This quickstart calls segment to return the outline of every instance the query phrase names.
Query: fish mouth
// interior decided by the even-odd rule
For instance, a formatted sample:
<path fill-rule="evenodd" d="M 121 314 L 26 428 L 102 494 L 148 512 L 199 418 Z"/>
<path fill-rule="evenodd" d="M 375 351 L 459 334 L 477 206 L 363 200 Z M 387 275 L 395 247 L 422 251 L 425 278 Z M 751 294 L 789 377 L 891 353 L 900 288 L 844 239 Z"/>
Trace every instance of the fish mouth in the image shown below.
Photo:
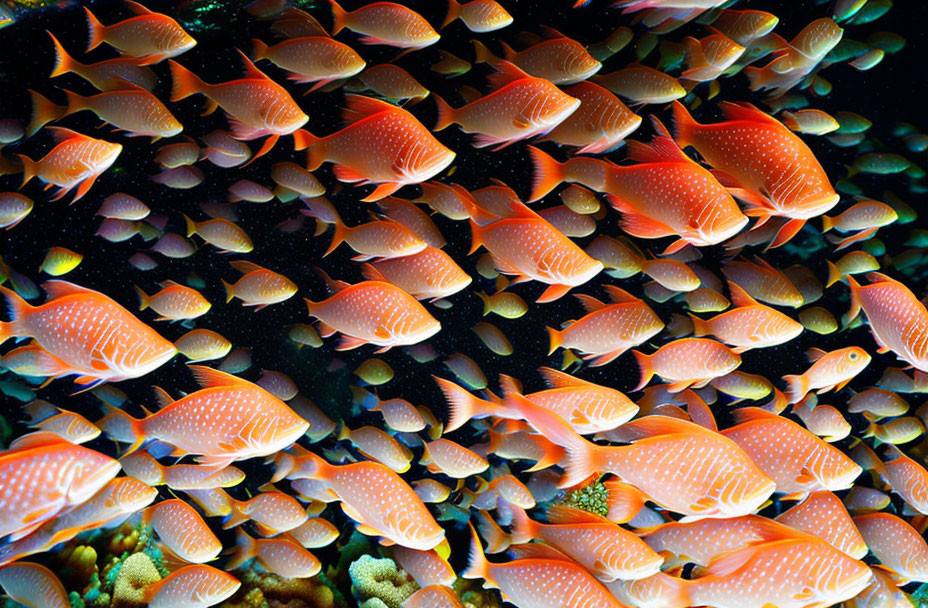
<path fill-rule="evenodd" d="M 117 460 L 112 460 L 104 464 L 80 481 L 80 485 L 76 488 L 72 485 L 68 492 L 68 500 L 73 504 L 81 504 L 87 501 L 98 492 L 118 474 L 121 469 L 121 464 Z"/>

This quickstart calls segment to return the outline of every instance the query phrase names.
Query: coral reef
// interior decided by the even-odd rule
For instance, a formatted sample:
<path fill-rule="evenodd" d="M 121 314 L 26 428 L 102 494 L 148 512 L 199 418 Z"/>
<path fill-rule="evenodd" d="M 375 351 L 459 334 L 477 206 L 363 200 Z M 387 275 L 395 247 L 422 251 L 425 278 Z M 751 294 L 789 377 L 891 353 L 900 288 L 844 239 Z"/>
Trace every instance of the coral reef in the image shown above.
<path fill-rule="evenodd" d="M 362 555 L 359 559 L 353 562 L 349 568 L 352 585 L 352 592 L 361 605 L 365 608 L 401 608 L 403 602 L 420 587 L 408 573 L 398 567 L 392 559 L 386 558 L 378 558 L 368 555 Z M 379 600 L 379 603 L 369 601 L 374 599 Z"/>
<path fill-rule="evenodd" d="M 588 484 L 566 492 L 563 497 L 555 502 L 580 509 L 605 517 L 608 515 L 608 490 L 603 484 L 601 478 L 590 481 Z"/>

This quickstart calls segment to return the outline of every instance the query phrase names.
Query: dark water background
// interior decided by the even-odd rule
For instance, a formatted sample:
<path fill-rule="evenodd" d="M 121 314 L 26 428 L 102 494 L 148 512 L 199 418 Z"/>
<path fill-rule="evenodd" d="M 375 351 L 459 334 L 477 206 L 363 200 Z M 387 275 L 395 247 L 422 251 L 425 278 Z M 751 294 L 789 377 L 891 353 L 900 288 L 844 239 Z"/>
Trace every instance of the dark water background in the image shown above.
<path fill-rule="evenodd" d="M 262 369 L 280 370 L 293 378 L 303 392 L 335 418 L 350 416 L 350 372 L 373 353 L 370 347 L 338 354 L 331 339 L 321 349 L 298 348 L 285 337 L 288 325 L 310 321 L 302 298 L 323 299 L 326 288 L 312 269 L 319 265 L 335 278 L 355 283 L 363 279 L 346 244 L 323 260 L 332 232 L 313 238 L 311 221 L 297 234 L 282 234 L 273 226 L 298 214 L 300 203 L 237 204 L 242 226 L 256 243 L 254 253 L 226 256 L 206 245 L 188 259 L 172 260 L 154 253 L 158 268 L 141 273 L 126 261 L 134 252 L 151 247 L 139 238 L 115 245 L 93 235 L 101 220 L 93 216 L 102 200 L 116 191 L 132 194 L 169 219 L 168 231 L 184 232 L 183 212 L 198 220 L 206 219 L 199 202 L 225 199 L 227 186 L 244 177 L 270 187 L 269 167 L 283 159 L 304 163 L 304 154 L 292 152 L 290 138 L 284 138 L 272 153 L 245 168 L 221 169 L 203 161 L 204 183 L 192 190 L 171 190 L 148 180 L 160 169 L 151 161 L 159 144 L 109 133 L 89 111 L 60 121 L 60 125 L 125 144 L 120 159 L 77 204 L 48 201 L 37 179 L 22 191 L 37 202 L 33 213 L 15 229 L 0 233 L 0 253 L 10 266 L 40 283 L 38 268 L 49 246 L 63 246 L 84 254 L 83 263 L 64 279 L 102 291 L 137 313 L 136 284 L 151 294 L 167 278 L 181 282 L 193 271 L 205 280 L 212 310 L 195 324 L 220 332 L 236 346 L 252 349 L 254 366 L 242 375 L 254 381 Z M 472 288 L 452 297 L 451 310 L 429 307 L 444 329 L 431 343 L 442 356 L 429 364 L 417 364 L 400 348 L 381 355 L 396 371 L 395 379 L 378 391 L 382 398 L 401 396 L 443 415 L 446 404 L 429 375 L 451 376 L 440 363 L 445 356 L 460 351 L 478 361 L 494 387 L 496 374 L 507 373 L 522 379 L 530 391 L 542 387 L 536 367 L 560 364 L 561 354 L 549 357 L 546 327 L 583 315 L 581 305 L 570 295 L 552 304 L 532 304 L 544 287 L 534 282 L 512 288 L 530 304 L 530 312 L 518 320 L 488 318 L 508 336 L 516 352 L 507 358 L 492 354 L 470 329 L 481 319 L 482 304 L 472 291 L 493 287 L 475 272 L 476 255 L 467 256 L 471 238 L 466 224 L 435 215 L 434 219 L 448 240 L 447 250 L 475 280 Z M 928 10 L 922 2 L 900 0 L 886 16 L 872 24 L 846 27 L 845 37 L 861 40 L 878 29 L 900 33 L 908 39 L 907 47 L 863 74 L 845 65 L 830 66 L 822 74 L 835 85 L 830 97 L 814 100 L 813 108 L 856 111 L 874 121 L 872 134 L 902 152 L 901 142 L 889 136 L 897 120 L 926 126 L 928 36 L 924 29 Z M 62 87 L 91 95 L 93 87 L 74 74 L 49 80 L 54 54 L 45 29 L 51 30 L 73 56 L 86 63 L 116 56 L 106 44 L 83 56 L 87 33 L 82 8 L 76 5 L 34 12 L 0 32 L 0 116 L 28 118 L 30 87 L 63 104 Z M 449 79 L 428 70 L 443 48 L 469 61 L 473 56 L 470 40 L 504 40 L 515 46 L 515 34 L 547 24 L 586 44 L 597 42 L 630 19 L 600 0 L 581 10 L 571 10 L 569 0 L 523 0 L 505 2 L 516 22 L 501 32 L 479 35 L 467 31 L 459 20 L 444 30 L 439 44 L 403 57 L 397 62 L 427 87 L 455 105 L 463 103 L 454 91 L 465 84 L 485 91 L 488 68 L 479 65 L 462 77 Z M 239 3 L 230 1 L 220 10 L 199 14 L 206 27 L 191 31 L 199 45 L 178 60 L 208 82 L 226 81 L 242 74 L 236 47 L 249 52 L 253 36 L 272 41 L 267 25 L 237 11 Z M 473 189 L 488 185 L 491 176 L 504 181 L 526 198 L 533 170 L 523 143 L 498 152 L 473 149 L 469 137 L 452 126 L 436 136 L 458 153 L 453 180 Z M 873 341 L 864 328 L 823 337 L 807 331 L 788 345 L 746 353 L 741 369 L 773 378 L 806 370 L 805 350 L 813 345 L 827 350 L 857 344 L 874 353 Z M 299 296 L 257 312 L 225 300 L 220 278 L 232 282 L 240 276 L 227 262 L 241 257 L 285 274 L 299 285 Z M 263 61 L 259 67 L 290 90 L 310 118 L 307 129 L 318 135 L 339 129 L 343 92 L 302 94 L 308 85 L 291 85 L 278 67 Z M 119 384 L 135 404 L 153 405 L 152 383 L 176 395 L 197 388 L 181 356 L 148 376 Z M 768 10 L 781 18 L 776 31 L 788 39 L 814 19 L 830 14 L 831 3 L 751 0 L 734 7 Z M 816 219 L 800 238 L 807 246 L 771 251 L 764 258 L 777 266 L 805 263 L 822 279 L 825 275 L 824 249 L 813 252 L 820 224 Z M 185 134 L 196 137 L 227 126 L 222 111 L 200 118 L 202 97 L 196 96 L 168 106 L 185 126 Z M 639 369 L 628 353 L 605 367 L 582 369 L 579 376 L 628 391 L 637 383 Z M 347 186 L 329 197 L 350 226 L 366 221 L 370 205 L 357 200 L 370 190 Z M 835 182 L 856 154 L 817 137 L 805 137 Z M 39 393 L 41 397 L 96 417 L 99 402 L 89 393 L 69 398 L 70 382 L 61 379 Z M 857 182 L 875 198 L 890 186 L 916 209 L 924 209 L 924 196 L 905 193 L 905 179 L 863 177 Z M 371 64 L 392 60 L 396 50 L 364 46 L 346 29 L 337 39 L 350 43 Z M 642 277 L 621 281 L 602 275 L 575 291 L 603 297 L 602 283 L 617 283 L 641 296 Z M 759 101 L 748 90 L 745 76 L 725 80 L 718 100 Z M 48 135 L 42 133 L 7 150 L 40 158 L 52 147 Z M 129 15 L 119 2 L 90 2 L 95 15 L 106 25 Z M 848 309 L 846 287 L 836 286 L 818 303 L 839 316 Z M 873 383 L 894 357 L 874 355 L 874 362 L 854 385 L 861 388 Z M 912 227 L 925 227 L 919 222 L 879 233 L 893 254 L 902 250 L 901 240 Z M 148 310 L 138 315 L 172 341 L 189 330 L 179 325 L 153 322 L 154 313 Z M 445 2 L 406 2 L 436 24 L 442 23 Z M 634 60 L 629 47 L 606 61 L 601 73 L 613 72 Z M 410 109 L 427 126 L 434 124 L 434 102 L 428 99 Z M 155 93 L 166 103 L 171 85 L 166 63 L 154 67 L 161 79 Z M 612 211 L 598 223 L 598 233 L 619 236 L 618 214 Z M 709 101 L 695 113 L 701 122 L 717 119 L 715 104 Z M 692 24 L 667 36 L 676 41 L 689 34 L 705 35 L 700 25 Z M 672 311 L 683 312 L 680 302 L 653 306 L 666 323 Z M 717 272 L 722 250 L 707 249 L 704 263 Z M 20 176 L 0 176 L 0 190 L 16 190 Z M 317 175 L 333 193 L 336 183 L 327 164 Z M 331 23 L 327 6 L 308 9 L 326 25 Z M 172 3 L 149 3 L 150 8 L 177 15 Z M 651 105 L 642 114 L 655 113 L 669 124 L 669 112 Z M 12 424 L 18 404 L 3 396 Z M 340 371 L 327 371 L 334 358 L 345 362 Z M 648 121 L 633 137 L 650 138 Z M 397 194 L 414 199 L 417 190 L 409 186 Z M 112 444 L 101 438 L 93 445 L 111 452 Z M 563 159 L 555 144 L 545 144 L 542 148 Z M 552 194 L 540 206 L 561 204 Z M 381 424 L 380 419 L 362 415 L 359 420 Z M 926 286 L 907 281 L 920 294 Z M 625 153 L 619 149 L 610 158 L 621 160 Z M 180 15 L 194 15 L 188 3 Z M 345 0 L 346 10 L 362 4 Z M 824 401 L 839 404 L 839 397 L 829 396 Z M 656 64 L 656 50 L 645 63 Z M 924 155 L 909 157 L 924 165 Z M 654 344 L 669 340 L 665 333 Z"/>

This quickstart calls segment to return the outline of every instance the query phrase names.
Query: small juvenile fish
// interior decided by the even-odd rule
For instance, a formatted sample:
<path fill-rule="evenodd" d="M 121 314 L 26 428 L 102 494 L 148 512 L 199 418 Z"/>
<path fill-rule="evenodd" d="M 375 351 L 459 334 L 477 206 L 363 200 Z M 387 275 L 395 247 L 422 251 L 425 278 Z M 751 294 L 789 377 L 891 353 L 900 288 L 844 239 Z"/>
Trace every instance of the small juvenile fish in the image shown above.
<path fill-rule="evenodd" d="M 431 45 L 437 42 L 440 36 L 420 14 L 401 5 L 390 2 L 375 2 L 353 11 L 347 12 L 333 0 L 329 0 L 334 21 L 332 34 L 337 35 L 344 27 L 363 35 L 359 40 L 364 44 L 382 44 L 407 49 L 416 49 Z"/>
<path fill-rule="evenodd" d="M 207 466 L 192 464 L 179 464 L 167 466 L 161 464 L 146 452 L 139 452 L 123 457 L 120 462 L 126 474 L 150 486 L 166 485 L 173 490 L 188 491 L 221 488 L 234 486 L 244 480 L 246 474 L 239 469 L 230 466 L 219 470 Z"/>
<path fill-rule="evenodd" d="M 839 410 L 829 405 L 811 403 L 808 398 L 793 406 L 793 412 L 801 419 L 808 430 L 830 444 L 848 437 L 852 429 L 850 425 Z"/>
<path fill-rule="evenodd" d="M 191 564 L 173 572 L 166 577 L 145 587 L 142 600 L 151 608 L 206 608 L 220 603 L 235 594 L 241 586 L 240 581 L 225 571 L 203 564 Z"/>
<path fill-rule="evenodd" d="M 200 151 L 199 147 L 192 139 L 188 139 L 188 141 L 164 145 L 158 151 L 153 160 L 163 168 L 168 169 L 191 165 L 199 160 Z"/>
<path fill-rule="evenodd" d="M 457 19 L 461 19 L 469 30 L 476 33 L 482 33 L 499 30 L 508 26 L 513 22 L 513 17 L 495 0 L 472 0 L 462 3 L 457 0 L 448 0 L 448 11 L 440 29 L 444 28 Z"/>
<path fill-rule="evenodd" d="M 426 443 L 424 453 L 419 463 L 425 465 L 430 472 L 443 474 L 456 479 L 463 479 L 480 473 L 486 470 L 490 466 L 486 460 L 472 451 L 452 441 L 443 438 Z"/>
<path fill-rule="evenodd" d="M 148 206 L 134 196 L 122 193 L 116 193 L 106 198 L 101 205 L 96 214 L 108 218 L 112 218 L 130 221 L 135 221 L 145 219 L 151 212 Z"/>
<path fill-rule="evenodd" d="M 602 64 L 591 56 L 584 46 L 550 27 L 544 27 L 545 39 L 517 53 L 504 42 L 499 42 L 503 47 L 505 60 L 510 62 L 529 75 L 544 79 L 558 85 L 569 85 L 584 81 L 601 69 Z M 476 57 L 475 62 L 495 64 L 501 60 L 495 56 L 480 42 L 475 40 L 474 44 Z"/>
<path fill-rule="evenodd" d="M 726 346 L 713 340 L 698 338 L 683 338 L 665 345 L 649 356 L 637 351 L 632 351 L 641 369 L 641 379 L 635 390 L 641 390 L 656 373 L 664 381 L 671 381 L 668 387 L 671 392 L 678 392 L 693 385 L 706 384 L 714 378 L 723 376 L 735 370 L 741 364 L 741 357 Z"/>
<path fill-rule="evenodd" d="M 223 546 L 198 512 L 183 500 L 172 499 L 160 502 L 146 509 L 143 514 L 143 525 L 150 525 L 160 539 L 173 554 L 190 563 L 204 563 L 217 558 Z"/>
<path fill-rule="evenodd" d="M 211 307 L 211 303 L 207 300 L 196 290 L 169 280 L 161 283 L 162 290 L 150 296 L 145 293 L 140 287 L 135 287 L 140 299 L 140 311 L 149 308 L 161 315 L 154 320 L 167 321 L 173 321 L 197 318 L 207 313 Z"/>
<path fill-rule="evenodd" d="M 301 166 L 290 162 L 282 162 L 274 165 L 271 169 L 271 178 L 281 187 L 296 193 L 301 196 L 310 197 L 322 196 L 325 192 L 325 187 L 308 171 Z"/>
<path fill-rule="evenodd" d="M 23 162 L 23 186 L 36 176 L 47 184 L 60 187 L 53 200 L 59 200 L 76 187 L 77 191 L 72 203 L 82 198 L 92 186 L 96 179 L 114 163 L 122 150 L 122 145 L 92 138 L 61 127 L 47 127 L 58 144 L 45 156 L 37 162 L 22 154 L 15 155 Z"/>
<path fill-rule="evenodd" d="M 806 352 L 812 365 L 806 372 L 800 375 L 789 375 L 782 377 L 788 384 L 787 396 L 790 403 L 798 403 L 809 391 L 814 390 L 819 394 L 833 390 L 839 390 L 847 384 L 869 364 L 872 357 L 859 347 L 849 347 L 828 352 L 813 347 Z"/>
<path fill-rule="evenodd" d="M 513 351 L 512 345 L 503 332 L 494 325 L 486 322 L 479 322 L 472 328 L 487 348 L 498 355 L 505 356 L 511 355 Z"/>
<path fill-rule="evenodd" d="M 527 305 L 521 297 L 514 293 L 504 291 L 489 295 L 482 292 L 474 292 L 480 298 L 484 305 L 483 316 L 493 313 L 507 319 L 514 319 L 522 317 L 528 310 Z"/>
<path fill-rule="evenodd" d="M 680 98 L 686 95 L 686 90 L 677 79 L 652 68 L 636 64 L 615 72 L 594 75 L 592 81 L 599 85 L 639 106 L 650 104 L 664 104 Z"/>
<path fill-rule="evenodd" d="M 238 569 L 251 559 L 255 558 L 270 572 L 286 579 L 298 579 L 312 577 L 321 572 L 321 562 L 295 540 L 287 536 L 283 536 L 272 538 L 253 538 L 240 529 L 236 531 L 236 551 L 226 564 L 226 569 Z"/>
<path fill-rule="evenodd" d="M 641 117 L 631 111 L 610 91 L 592 82 L 584 81 L 565 88 L 565 93 L 581 101 L 579 108 L 547 134 L 541 137 L 538 141 L 554 141 L 562 145 L 577 147 L 576 154 L 597 154 L 607 152 L 619 146 L 628 135 L 637 130 L 641 123 Z"/>
<path fill-rule="evenodd" d="M 910 442 L 924 435 L 925 431 L 925 426 L 919 418 L 911 416 L 893 419 L 885 423 L 879 424 L 875 422 L 871 422 L 870 426 L 866 429 L 862 437 L 875 437 L 883 442 L 896 445 Z"/>
<path fill-rule="evenodd" d="M 229 202 L 232 203 L 243 201 L 258 203 L 264 203 L 273 200 L 274 196 L 273 192 L 267 188 L 250 180 L 242 179 L 229 186 Z"/>
<path fill-rule="evenodd" d="M 68 273 L 73 270 L 80 264 L 83 259 L 83 255 L 72 251 L 63 247 L 53 247 L 47 253 L 39 269 L 40 272 L 44 272 L 52 276 L 61 276 Z"/>
<path fill-rule="evenodd" d="M 217 218 L 199 222 L 195 222 L 185 215 L 187 237 L 197 234 L 208 243 L 218 248 L 221 253 L 250 253 L 254 248 L 252 241 L 245 231 L 237 225 L 225 219 Z"/>
<path fill-rule="evenodd" d="M 431 92 L 426 88 L 404 69 L 391 63 L 369 66 L 354 79 L 345 85 L 345 91 L 362 92 L 368 90 L 396 104 L 408 102 L 415 104 L 429 96 Z"/>
<path fill-rule="evenodd" d="M 297 291 L 297 286 L 287 278 L 275 272 L 244 260 L 237 260 L 229 263 L 233 268 L 244 275 L 233 285 L 222 281 L 226 294 L 226 302 L 230 302 L 235 297 L 241 298 L 243 306 L 254 306 L 256 311 L 269 305 L 282 302 L 293 296 Z"/>
<path fill-rule="evenodd" d="M 386 432 L 376 427 L 366 426 L 351 431 L 344 423 L 336 440 L 348 440 L 357 448 L 360 453 L 369 459 L 380 463 L 399 473 L 403 473 L 409 470 L 412 457 L 411 451 Z"/>
<path fill-rule="evenodd" d="M 714 335 L 724 342 L 734 347 L 733 352 L 741 353 L 752 348 L 762 348 L 774 346 L 788 342 L 797 337 L 802 332 L 803 326 L 779 311 L 759 303 L 737 284 L 729 281 L 732 302 L 735 308 L 707 321 L 698 318 L 691 314 L 695 336 Z"/>
<path fill-rule="evenodd" d="M 33 210 L 33 201 L 27 197 L 18 193 L 10 192 L 0 193 L 0 228 L 8 229 L 12 228 L 22 221 Z"/>
<path fill-rule="evenodd" d="M 178 351 L 189 359 L 188 363 L 195 363 L 203 361 L 220 359 L 227 355 L 231 349 L 232 345 L 225 337 L 213 331 L 201 327 L 190 331 L 179 338 L 174 344 Z"/>

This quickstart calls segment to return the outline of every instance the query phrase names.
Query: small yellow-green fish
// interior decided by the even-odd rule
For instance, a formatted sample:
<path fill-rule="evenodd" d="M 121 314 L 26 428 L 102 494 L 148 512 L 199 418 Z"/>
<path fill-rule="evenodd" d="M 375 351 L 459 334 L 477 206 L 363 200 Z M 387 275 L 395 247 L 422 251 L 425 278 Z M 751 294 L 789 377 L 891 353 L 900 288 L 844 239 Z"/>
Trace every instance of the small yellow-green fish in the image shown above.
<path fill-rule="evenodd" d="M 822 135 L 836 131 L 840 128 L 839 122 L 834 118 L 828 114 L 820 110 L 814 109 L 805 109 L 794 113 L 788 112 L 784 112 L 782 116 L 782 121 L 784 125 L 791 130 L 796 132 L 817 135 Z"/>
<path fill-rule="evenodd" d="M 354 372 L 365 384 L 377 386 L 389 382 L 394 376 L 394 371 L 387 363 L 380 359 L 376 358 L 372 358 L 363 362 Z"/>
<path fill-rule="evenodd" d="M 799 315 L 799 320 L 803 327 L 821 335 L 826 335 L 838 330 L 838 324 L 833 314 L 828 310 L 818 306 L 813 306 L 800 311 Z"/>
<path fill-rule="evenodd" d="M 494 325 L 486 322 L 478 322 L 472 329 L 480 338 L 484 345 L 497 355 L 506 356 L 513 354 L 513 347 L 501 330 Z"/>
<path fill-rule="evenodd" d="M 456 56 L 447 51 L 439 50 L 442 59 L 431 66 L 431 70 L 450 78 L 467 73 L 472 67 L 471 63 Z"/>
<path fill-rule="evenodd" d="M 826 261 L 828 268 L 828 278 L 825 286 L 828 287 L 841 280 L 843 276 L 866 273 L 880 270 L 880 264 L 878 260 L 868 253 L 861 251 L 852 251 L 841 258 L 836 262 Z"/>
<path fill-rule="evenodd" d="M 219 359 L 225 357 L 231 349 L 232 345 L 230 341 L 216 332 L 202 328 L 198 328 L 186 333 L 174 343 L 178 351 L 189 359 L 188 363 Z"/>
<path fill-rule="evenodd" d="M 478 365 L 469 357 L 460 353 L 455 353 L 444 360 L 444 365 L 457 376 L 457 378 L 463 382 L 470 388 L 474 390 L 481 390 L 487 387 L 487 381 L 486 377 Z"/>
<path fill-rule="evenodd" d="M 879 424 L 872 422 L 863 435 L 864 438 L 875 437 L 884 443 L 897 444 L 903 444 L 914 440 L 923 435 L 925 431 L 925 426 L 919 418 L 912 416 L 906 416 L 889 421 L 885 423 Z"/>
<path fill-rule="evenodd" d="M 505 291 L 489 295 L 483 292 L 475 292 L 478 297 L 483 301 L 484 305 L 483 316 L 493 313 L 508 319 L 514 319 L 522 317 L 528 310 L 527 304 L 520 296 L 514 293 Z"/>
<path fill-rule="evenodd" d="M 83 255 L 75 252 L 63 247 L 53 247 L 47 253 L 39 269 L 40 272 L 44 272 L 52 276 L 61 276 L 66 274 L 75 269 L 82 261 Z"/>
<path fill-rule="evenodd" d="M 291 326 L 288 331 L 288 336 L 290 340 L 296 343 L 298 348 L 307 345 L 313 348 L 317 348 L 321 347 L 323 343 L 314 327 L 310 325 L 299 323 Z"/>

